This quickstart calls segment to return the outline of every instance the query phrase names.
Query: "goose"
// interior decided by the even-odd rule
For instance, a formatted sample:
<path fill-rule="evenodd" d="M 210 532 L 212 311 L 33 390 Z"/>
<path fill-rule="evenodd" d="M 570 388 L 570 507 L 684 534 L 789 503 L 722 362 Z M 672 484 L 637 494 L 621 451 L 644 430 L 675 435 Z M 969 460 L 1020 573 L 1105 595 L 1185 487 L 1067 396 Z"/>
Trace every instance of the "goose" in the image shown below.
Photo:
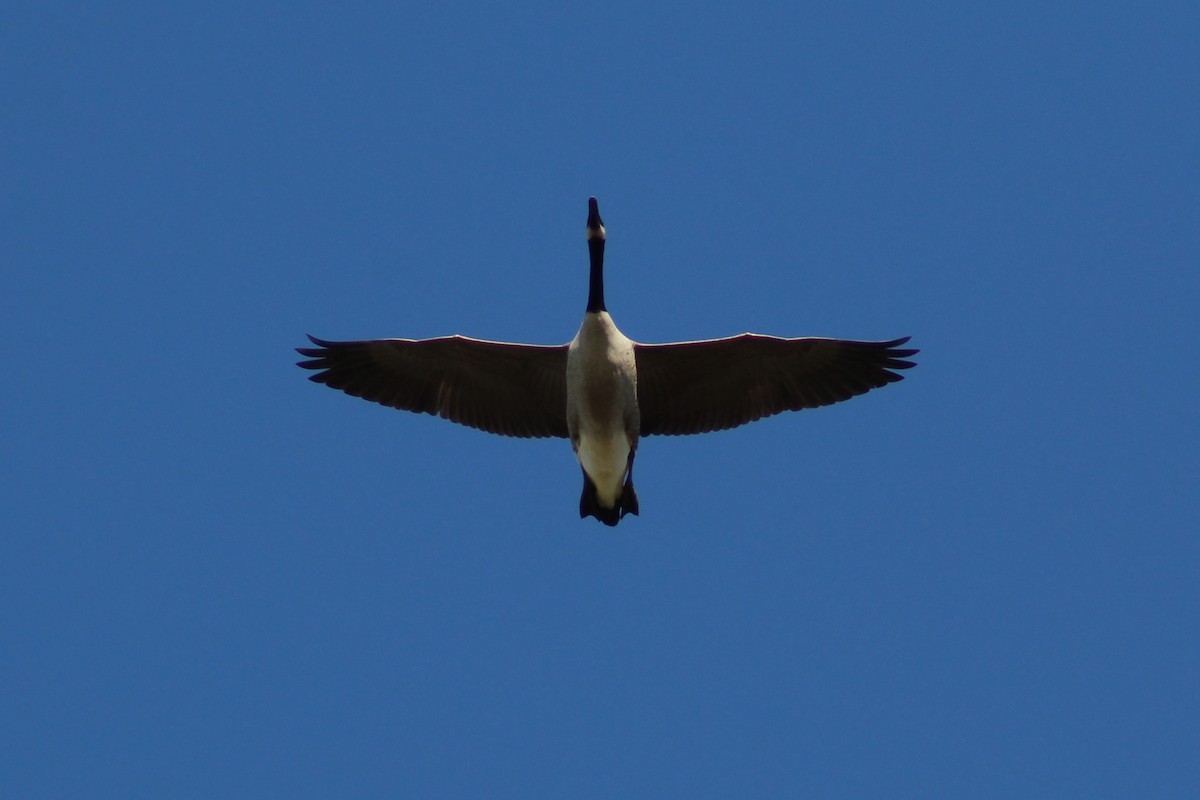
<path fill-rule="evenodd" d="M 579 333 L 566 345 L 536 345 L 484 340 L 458 335 L 437 338 L 330 341 L 308 336 L 314 347 L 296 348 L 305 359 L 297 366 L 315 371 L 310 380 L 387 407 L 433 415 L 491 433 L 514 437 L 557 437 L 569 439 L 584 475 L 579 513 L 613 527 L 626 515 L 640 513 L 633 483 L 633 464 L 641 436 L 696 434 L 732 428 L 782 412 L 830 405 L 903 379 L 897 371 L 915 366 L 908 358 L 920 351 L 902 348 L 910 336 L 881 342 L 822 338 L 786 338 L 748 333 L 717 339 L 643 345 L 628 338 L 616 327 L 605 306 L 603 270 L 606 232 L 595 197 L 589 199 L 586 232 L 590 263 L 588 301 Z"/>

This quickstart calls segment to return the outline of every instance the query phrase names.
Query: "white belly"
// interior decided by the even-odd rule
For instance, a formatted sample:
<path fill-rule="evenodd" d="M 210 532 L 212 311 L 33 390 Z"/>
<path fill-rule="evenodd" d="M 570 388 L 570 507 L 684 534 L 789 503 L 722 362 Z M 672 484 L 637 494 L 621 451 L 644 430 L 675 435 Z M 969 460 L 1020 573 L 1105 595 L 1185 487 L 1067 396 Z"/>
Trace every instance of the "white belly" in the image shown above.
<path fill-rule="evenodd" d="M 630 448 L 625 432 L 620 427 L 615 427 L 610 431 L 596 436 L 580 435 L 577 456 L 583 468 L 596 486 L 598 498 L 603 506 L 610 508 L 615 505 L 623 487 Z"/>

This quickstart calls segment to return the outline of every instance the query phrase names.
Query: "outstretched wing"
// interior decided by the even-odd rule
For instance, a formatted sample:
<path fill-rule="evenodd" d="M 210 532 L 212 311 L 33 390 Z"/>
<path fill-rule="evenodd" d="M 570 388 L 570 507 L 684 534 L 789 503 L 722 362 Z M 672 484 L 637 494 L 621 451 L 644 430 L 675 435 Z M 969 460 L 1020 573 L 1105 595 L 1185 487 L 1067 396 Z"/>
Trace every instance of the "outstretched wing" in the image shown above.
<path fill-rule="evenodd" d="M 748 333 L 721 339 L 661 344 L 635 344 L 641 435 L 700 433 L 734 427 L 785 411 L 817 407 L 839 402 L 903 378 L 893 370 L 909 369 L 914 363 L 905 359 L 919 350 L 900 348 L 909 337 L 880 342 L 870 342 L 815 338 L 789 339 Z"/>
<path fill-rule="evenodd" d="M 311 360 L 297 362 L 302 368 L 319 371 L 309 379 L 358 397 L 398 409 L 433 414 L 451 421 L 493 433 L 517 437 L 567 437 L 566 412 L 566 371 L 567 345 L 543 346 L 488 341 L 459 336 L 420 340 L 394 339 L 341 342 L 326 341 L 308 336 L 317 347 L 296 349 Z"/>

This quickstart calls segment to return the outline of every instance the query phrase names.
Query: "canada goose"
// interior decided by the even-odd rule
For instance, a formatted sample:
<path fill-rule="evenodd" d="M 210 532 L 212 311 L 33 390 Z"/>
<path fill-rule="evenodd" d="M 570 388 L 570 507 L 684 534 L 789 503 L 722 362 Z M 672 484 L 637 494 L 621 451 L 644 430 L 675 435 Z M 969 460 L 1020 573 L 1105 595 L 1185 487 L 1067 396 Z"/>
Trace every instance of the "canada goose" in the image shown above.
<path fill-rule="evenodd" d="M 590 270 L 588 302 L 582 325 L 570 344 L 551 346 L 486 341 L 458 335 L 424 340 L 396 339 L 337 342 L 309 337 L 315 348 L 297 348 L 307 359 L 297 365 L 318 372 L 309 378 L 351 395 L 399 409 L 434 414 L 454 422 L 510 437 L 569 437 L 584 474 L 580 513 L 614 527 L 625 514 L 638 514 L 638 500 L 632 483 L 632 467 L 640 436 L 692 434 L 731 428 L 781 412 L 829 405 L 903 379 L 894 370 L 912 368 L 915 349 L 900 349 L 909 337 L 878 342 L 812 338 L 788 339 L 749 333 L 721 339 L 657 344 L 634 343 L 617 329 L 604 305 L 603 262 L 606 233 L 595 198 L 590 198 L 587 224 Z"/>

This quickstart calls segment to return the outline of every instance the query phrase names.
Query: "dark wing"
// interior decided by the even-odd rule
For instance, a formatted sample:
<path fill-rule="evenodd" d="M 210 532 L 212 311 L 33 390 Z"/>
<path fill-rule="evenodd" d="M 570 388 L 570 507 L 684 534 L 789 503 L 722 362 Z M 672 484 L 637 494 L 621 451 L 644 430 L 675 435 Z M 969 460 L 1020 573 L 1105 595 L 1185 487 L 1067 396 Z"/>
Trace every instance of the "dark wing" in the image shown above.
<path fill-rule="evenodd" d="M 832 404 L 902 379 L 894 370 L 911 368 L 914 362 L 902 360 L 919 352 L 914 349 L 899 349 L 909 337 L 880 342 L 870 342 L 815 338 L 788 339 L 749 333 L 722 339 L 662 344 L 636 344 L 637 388 L 641 419 L 641 435 L 699 433 L 730 428 L 782 412 Z"/>
<path fill-rule="evenodd" d="M 311 360 L 297 362 L 302 368 L 320 371 L 309 379 L 358 397 L 398 409 L 434 414 L 451 421 L 493 433 L 517 437 L 567 437 L 566 412 L 566 345 L 546 346 L 495 342 L 456 336 L 422 340 L 394 339 L 343 342 L 326 341 L 308 336 L 317 347 L 296 349 Z"/>

